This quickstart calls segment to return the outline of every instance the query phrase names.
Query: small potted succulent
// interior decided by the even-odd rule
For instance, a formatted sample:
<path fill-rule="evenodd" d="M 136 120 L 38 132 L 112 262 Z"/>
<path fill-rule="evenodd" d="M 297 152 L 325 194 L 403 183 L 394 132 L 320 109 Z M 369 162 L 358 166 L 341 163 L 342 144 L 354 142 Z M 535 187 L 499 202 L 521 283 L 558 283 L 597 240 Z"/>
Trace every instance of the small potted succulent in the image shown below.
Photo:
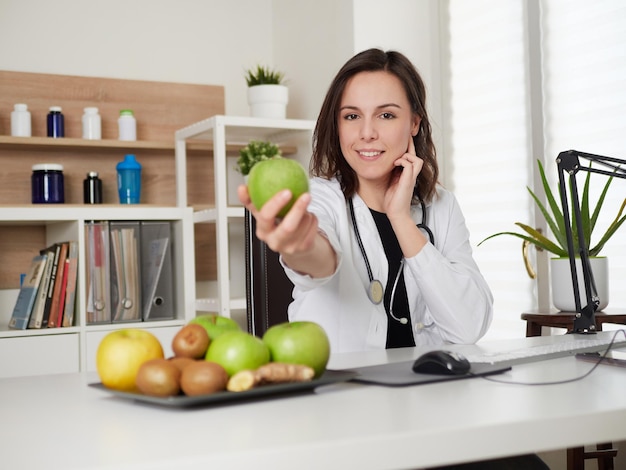
<path fill-rule="evenodd" d="M 554 236 L 554 241 L 550 240 L 547 236 L 529 225 L 519 222 L 515 224 L 526 233 L 508 232 L 510 231 L 496 233 L 482 240 L 479 245 L 492 238 L 503 235 L 510 235 L 523 239 L 525 244 L 533 244 L 537 249 L 546 251 L 555 255 L 550 261 L 550 267 L 553 303 L 557 308 L 563 311 L 574 311 L 573 289 L 571 285 L 571 277 L 569 273 L 569 259 L 564 218 L 561 206 L 557 202 L 560 198 L 558 187 L 554 194 L 548 183 L 542 163 L 538 161 L 539 170 L 544 190 L 550 211 L 544 206 L 536 195 L 531 189 L 527 188 L 537 207 L 543 215 L 550 230 Z M 613 178 L 609 177 L 605 184 L 595 207 L 591 210 L 589 194 L 591 173 L 587 173 L 581 199 L 581 215 L 585 237 L 585 243 L 588 248 L 596 283 L 600 296 L 601 303 L 600 310 L 608 305 L 608 266 L 607 259 L 600 256 L 603 247 L 622 225 L 626 220 L 624 213 L 626 206 L 626 198 L 623 202 L 616 216 L 600 237 L 593 245 L 591 237 L 604 202 L 605 197 Z M 572 215 L 571 220 L 574 244 L 577 252 L 579 251 L 577 231 Z M 524 249 L 524 259 L 529 275 L 533 271 Z M 556 285 L 561 285 L 566 292 L 562 292 Z M 583 279 L 579 269 L 579 280 Z M 581 284 L 581 294 L 585 292 Z"/>
<path fill-rule="evenodd" d="M 247 145 L 240 150 L 236 168 L 242 175 L 247 176 L 254 165 L 258 162 L 275 158 L 282 158 L 282 152 L 278 146 L 268 141 L 250 141 Z"/>
<path fill-rule="evenodd" d="M 286 116 L 286 108 L 288 101 L 288 88 L 284 84 L 284 73 L 265 66 L 258 65 L 245 71 L 245 79 L 248 86 L 248 102 L 250 106 L 251 116 L 255 117 L 284 119 Z"/>

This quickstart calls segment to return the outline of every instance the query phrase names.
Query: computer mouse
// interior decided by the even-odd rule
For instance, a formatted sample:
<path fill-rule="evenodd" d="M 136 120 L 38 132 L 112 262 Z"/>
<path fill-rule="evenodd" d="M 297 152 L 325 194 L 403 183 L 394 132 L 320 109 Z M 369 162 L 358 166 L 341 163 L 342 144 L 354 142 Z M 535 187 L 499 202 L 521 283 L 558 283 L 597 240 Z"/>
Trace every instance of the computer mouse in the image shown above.
<path fill-rule="evenodd" d="M 471 367 L 470 362 L 462 355 L 453 351 L 443 350 L 434 350 L 423 354 L 417 358 L 413 364 L 412 368 L 415 373 L 442 375 L 463 375 L 468 373 Z"/>

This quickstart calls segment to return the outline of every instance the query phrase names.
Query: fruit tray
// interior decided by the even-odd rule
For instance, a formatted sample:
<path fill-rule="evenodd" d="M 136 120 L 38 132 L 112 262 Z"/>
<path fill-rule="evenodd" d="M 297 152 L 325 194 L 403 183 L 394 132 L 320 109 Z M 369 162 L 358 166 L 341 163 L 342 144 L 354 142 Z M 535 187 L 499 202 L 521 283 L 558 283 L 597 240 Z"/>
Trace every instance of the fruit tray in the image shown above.
<path fill-rule="evenodd" d="M 305 382 L 299 382 L 265 385 L 247 391 L 237 392 L 226 391 L 203 395 L 193 396 L 180 395 L 168 397 L 154 397 L 138 393 L 117 391 L 107 388 L 101 383 L 91 383 L 87 385 L 119 397 L 140 402 L 170 407 L 177 407 L 181 408 L 205 405 L 217 405 L 232 402 L 239 402 L 252 401 L 262 398 L 270 398 L 288 394 L 311 391 L 320 386 L 351 380 L 356 376 L 355 372 L 347 370 L 327 370 L 320 378 Z"/>

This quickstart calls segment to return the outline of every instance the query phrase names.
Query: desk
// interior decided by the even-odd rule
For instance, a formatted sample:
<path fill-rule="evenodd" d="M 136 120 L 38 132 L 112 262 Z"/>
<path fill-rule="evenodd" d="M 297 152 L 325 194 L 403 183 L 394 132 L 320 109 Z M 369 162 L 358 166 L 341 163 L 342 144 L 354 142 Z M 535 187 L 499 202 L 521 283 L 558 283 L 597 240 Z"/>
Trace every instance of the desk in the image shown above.
<path fill-rule="evenodd" d="M 350 382 L 320 387 L 313 393 L 227 406 L 178 410 L 138 404 L 87 386 L 98 379 L 92 372 L 6 379 L 0 380 L 0 461 L 3 468 L 14 470 L 39 468 L 141 470 L 150 469 L 171 470 L 219 468 L 238 469 L 351 469 L 383 469 L 414 468 L 566 448 L 594 442 L 626 440 L 626 369 L 602 365 L 588 378 L 575 383 L 537 387 L 495 383 L 480 379 L 396 388 L 358 384 Z M 503 380 L 550 381 L 583 375 L 593 364 L 569 357 L 517 366 L 496 378 Z M 331 367 L 336 369 L 410 360 L 426 351 L 422 347 L 337 355 L 331 358 Z M 562 335 L 451 347 L 461 352 L 497 351 L 564 339 Z M 576 397 L 587 397 L 583 405 Z"/>

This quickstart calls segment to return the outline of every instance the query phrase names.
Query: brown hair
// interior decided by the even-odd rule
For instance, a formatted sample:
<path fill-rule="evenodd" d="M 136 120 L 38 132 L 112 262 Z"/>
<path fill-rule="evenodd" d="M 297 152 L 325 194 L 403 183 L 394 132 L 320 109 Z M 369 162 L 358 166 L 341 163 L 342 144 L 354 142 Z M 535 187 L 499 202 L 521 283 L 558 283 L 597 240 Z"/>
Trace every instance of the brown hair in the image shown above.
<path fill-rule="evenodd" d="M 404 88 L 413 113 L 421 118 L 419 133 L 413 138 L 417 156 L 424 160 L 424 165 L 417 179 L 414 192 L 414 202 L 420 199 L 426 202 L 430 201 L 435 194 L 438 177 L 438 167 L 436 159 L 436 151 L 432 141 L 431 128 L 426 110 L 426 92 L 424 83 L 413 64 L 402 54 L 396 51 L 383 51 L 379 49 L 369 49 L 354 56 L 341 68 L 333 80 L 322 105 L 313 136 L 313 153 L 310 165 L 311 175 L 327 178 L 338 177 L 345 197 L 352 197 L 358 188 L 358 178 L 343 156 L 340 146 L 338 128 L 339 110 L 343 93 L 349 79 L 361 72 L 384 71 L 392 74 L 400 80 Z"/>

